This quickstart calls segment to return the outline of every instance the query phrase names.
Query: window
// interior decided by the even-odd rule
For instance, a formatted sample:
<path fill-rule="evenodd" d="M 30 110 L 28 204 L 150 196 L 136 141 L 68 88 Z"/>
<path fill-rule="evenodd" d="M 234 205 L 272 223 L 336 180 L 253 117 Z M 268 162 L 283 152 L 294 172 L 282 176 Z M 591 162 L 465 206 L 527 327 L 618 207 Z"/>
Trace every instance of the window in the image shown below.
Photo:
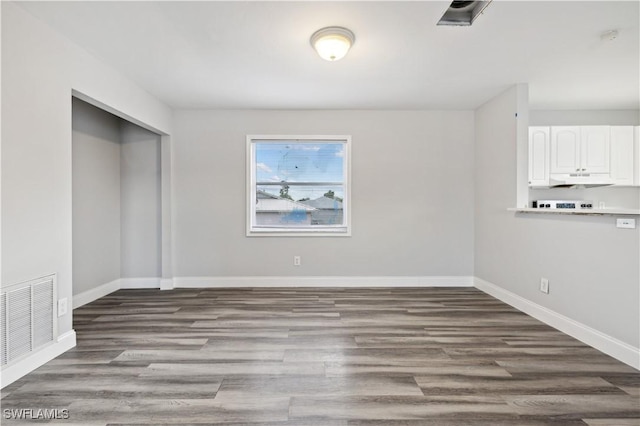
<path fill-rule="evenodd" d="M 302 235 L 306 236 L 325 235 L 350 236 L 349 185 L 349 162 L 350 136 L 247 136 L 248 204 L 247 235 Z"/>

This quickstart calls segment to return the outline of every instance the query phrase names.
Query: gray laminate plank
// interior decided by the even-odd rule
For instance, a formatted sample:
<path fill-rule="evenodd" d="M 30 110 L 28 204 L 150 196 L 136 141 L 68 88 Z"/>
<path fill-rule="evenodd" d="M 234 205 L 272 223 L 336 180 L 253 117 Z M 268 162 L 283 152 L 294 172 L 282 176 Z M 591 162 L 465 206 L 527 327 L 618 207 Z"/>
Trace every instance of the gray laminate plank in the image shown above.
<path fill-rule="evenodd" d="M 370 327 L 365 326 L 357 327 L 346 326 L 339 328 L 321 329 L 323 328 L 307 328 L 294 326 L 289 330 L 289 337 L 305 337 L 320 336 L 324 337 L 335 336 L 349 336 L 353 337 L 358 336 L 427 336 L 431 335 L 422 326 L 410 327 L 382 327 L 384 326 Z"/>
<path fill-rule="evenodd" d="M 292 397 L 289 411 L 291 419 L 319 418 L 375 420 L 428 419 L 464 418 L 469 419 L 495 418 L 515 421 L 518 417 L 515 411 L 500 398 L 493 397 L 459 396 L 436 397 L 404 396 L 400 397 L 372 396 L 352 396 L 348 397 Z"/>
<path fill-rule="evenodd" d="M 75 348 L 62 354 L 46 364 L 50 366 L 61 365 L 99 364 L 107 364 L 124 352 L 121 350 L 116 350 L 86 351 Z"/>
<path fill-rule="evenodd" d="M 216 376 L 229 376 L 240 375 L 244 376 L 267 375 L 324 376 L 325 372 L 324 364 L 320 363 L 289 363 L 285 364 L 277 362 L 238 362 L 232 363 L 228 362 L 218 363 L 198 364 L 152 363 L 146 370 L 141 373 L 141 376 L 177 375 Z"/>
<path fill-rule="evenodd" d="M 428 376 L 418 376 L 414 377 L 425 395 L 471 395 L 476 394 L 485 395 L 489 394 L 506 395 L 515 394 L 524 395 L 549 394 L 553 395 L 564 394 L 585 394 L 590 395 L 613 394 L 625 394 L 622 390 L 599 377 L 564 377 L 556 378 L 516 377 L 466 377 L 462 375 L 451 375 L 442 377 L 442 375 L 432 375 Z"/>
<path fill-rule="evenodd" d="M 199 350 L 171 350 L 150 349 L 146 350 L 127 350 L 118 355 L 113 361 L 120 362 L 139 362 L 156 363 L 197 362 L 201 363 L 206 361 L 210 362 L 233 361 L 283 361 L 284 357 L 284 351 L 267 351 L 249 350 L 245 351 Z"/>
<path fill-rule="evenodd" d="M 637 398 L 627 395 L 584 395 L 511 395 L 503 396 L 504 400 L 518 413 L 523 415 L 550 416 L 561 416 L 565 418 L 607 417 L 634 418 L 640 419 L 640 402 Z"/>
<path fill-rule="evenodd" d="M 98 376 L 137 376 L 144 372 L 146 367 L 133 366 L 131 367 L 124 367 L 120 366 L 116 367 L 106 364 L 73 364 L 53 365 L 48 363 L 30 373 L 30 375 L 79 375 L 90 378 Z"/>
<path fill-rule="evenodd" d="M 466 361 L 462 362 L 450 360 L 431 360 L 429 361 L 423 361 L 419 363 L 399 365 L 359 365 L 329 362 L 325 363 L 327 377 L 334 377 L 354 375 L 401 375 L 422 376 L 431 375 L 487 377 L 511 377 L 511 374 L 503 368 L 492 363 L 484 361 L 474 362 Z"/>
<path fill-rule="evenodd" d="M 93 319 L 94 322 L 107 322 L 111 323 L 118 322 L 134 323 L 138 321 L 162 321 L 166 320 L 171 321 L 177 321 L 192 322 L 200 320 L 202 318 L 200 315 L 192 314 L 181 314 L 179 312 L 167 313 L 155 313 L 133 314 L 111 315 L 100 315 Z M 218 317 L 214 315 L 210 315 L 207 317 L 214 320 Z"/>
<path fill-rule="evenodd" d="M 166 422 L 186 423 L 191 422 L 249 422 L 267 419 L 275 421 L 288 419 L 289 398 L 277 397 L 258 397 L 250 400 L 244 399 L 235 400 L 221 399 L 150 399 L 146 398 L 118 400 L 102 399 L 86 399 L 74 402 L 69 405 L 70 414 L 75 419 L 81 421 L 93 421 L 97 420 L 111 422 L 125 421 L 157 425 Z"/>
<path fill-rule="evenodd" d="M 451 359 L 441 348 L 406 348 L 399 352 L 396 348 L 341 348 L 323 349 L 286 349 L 284 352 L 284 362 L 329 362 L 346 364 L 369 365 L 376 365 L 380 366 L 391 365 L 422 365 L 433 360 Z"/>
<path fill-rule="evenodd" d="M 339 336 L 335 337 L 300 337 L 278 338 L 210 338 L 202 350 L 257 350 L 262 351 L 279 350 L 303 348 L 357 348 L 356 340 L 352 337 Z"/>
<path fill-rule="evenodd" d="M 417 336 L 403 336 L 399 337 L 391 336 L 377 336 L 373 337 L 367 336 L 357 336 L 355 339 L 359 347 L 443 347 L 471 346 L 480 347 L 497 347 L 506 346 L 504 342 L 499 338 L 477 337 L 473 336 L 449 337 Z"/>
<path fill-rule="evenodd" d="M 553 360 L 567 360 L 574 361 L 577 359 L 584 360 L 584 358 L 611 362 L 611 358 L 589 347 L 560 347 L 556 346 L 550 347 L 503 347 L 495 348 L 475 347 L 471 345 L 469 347 L 461 348 L 443 348 L 443 351 L 450 357 L 454 359 L 475 359 L 479 358 L 497 360 L 506 360 L 516 358 L 528 360 L 536 360 L 549 358 Z"/>
<path fill-rule="evenodd" d="M 301 327 L 305 326 L 310 327 L 339 327 L 344 326 L 340 318 L 277 318 L 247 319 L 228 317 L 230 318 L 222 318 L 216 321 L 212 321 L 208 319 L 194 322 L 192 327 L 197 328 L 213 328 L 217 327 L 224 328 L 242 327 L 251 328 L 292 327 L 296 326 Z"/>
<path fill-rule="evenodd" d="M 399 376 L 388 375 L 384 376 L 332 377 L 286 377 L 288 376 L 260 378 L 251 377 L 231 378 L 225 379 L 223 384 L 219 391 L 219 395 L 240 398 L 250 398 L 255 395 L 302 396 L 335 396 L 368 395 L 388 396 L 392 395 L 401 396 L 405 395 L 422 396 L 423 394 L 413 378 L 409 376 Z"/>
<path fill-rule="evenodd" d="M 555 374 L 566 375 L 570 374 L 593 375 L 605 375 L 608 373 L 624 373 L 633 374 L 638 372 L 635 369 L 619 362 L 609 362 L 582 360 L 576 360 L 560 362 L 552 360 L 542 360 L 511 359 L 507 360 L 498 360 L 497 363 L 508 371 L 513 374 Z"/>
<path fill-rule="evenodd" d="M 67 423 L 56 419 L 55 424 L 94 425 L 234 425 L 326 426 L 330 425 L 515 426 L 640 425 L 640 372 L 627 366 L 473 288 L 218 288 L 214 289 L 120 290 L 73 311 L 78 346 L 2 390 L 3 408 L 68 408 L 72 417 Z"/>
<path fill-rule="evenodd" d="M 160 380 L 150 377 L 133 377 L 113 376 L 105 377 L 100 380 L 93 380 L 89 377 L 77 375 L 53 381 L 27 383 L 14 393 L 13 397 L 26 399 L 28 397 L 41 395 L 45 396 L 53 393 L 58 397 L 72 397 L 74 401 L 80 398 L 99 398 L 108 399 L 139 398 L 175 398 L 179 399 L 188 397 L 191 399 L 214 398 L 222 382 L 222 378 L 214 378 L 202 376 L 190 377 L 186 381 L 183 377 L 176 380 L 168 380 L 164 378 Z"/>

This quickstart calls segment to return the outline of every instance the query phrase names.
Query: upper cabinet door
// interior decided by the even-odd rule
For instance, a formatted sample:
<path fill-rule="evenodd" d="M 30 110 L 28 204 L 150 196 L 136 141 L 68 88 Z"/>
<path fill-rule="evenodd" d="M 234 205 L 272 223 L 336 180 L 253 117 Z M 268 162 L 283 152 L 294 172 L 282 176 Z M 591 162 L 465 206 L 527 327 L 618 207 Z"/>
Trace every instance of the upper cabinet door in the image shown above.
<path fill-rule="evenodd" d="M 555 126 L 551 128 L 551 153 L 550 157 L 551 161 L 550 168 L 550 173 L 573 173 L 580 172 L 581 167 L 580 162 L 580 127 L 576 126 Z"/>
<path fill-rule="evenodd" d="M 622 185 L 629 186 L 634 185 L 634 130 L 633 126 L 612 126 L 610 134 L 611 138 L 610 142 L 611 146 L 611 177 L 616 185 Z"/>
<path fill-rule="evenodd" d="M 550 158 L 549 154 L 550 148 L 550 131 L 549 127 L 529 127 L 529 167 L 528 182 L 530 187 L 543 186 L 549 186 L 549 172 Z"/>
<path fill-rule="evenodd" d="M 581 132 L 581 145 L 580 154 L 581 172 L 588 173 L 610 173 L 610 126 L 584 126 L 580 128 Z"/>
<path fill-rule="evenodd" d="M 634 161 L 634 182 L 636 186 L 640 186 L 640 126 L 634 126 L 634 152 L 635 150 Z"/>

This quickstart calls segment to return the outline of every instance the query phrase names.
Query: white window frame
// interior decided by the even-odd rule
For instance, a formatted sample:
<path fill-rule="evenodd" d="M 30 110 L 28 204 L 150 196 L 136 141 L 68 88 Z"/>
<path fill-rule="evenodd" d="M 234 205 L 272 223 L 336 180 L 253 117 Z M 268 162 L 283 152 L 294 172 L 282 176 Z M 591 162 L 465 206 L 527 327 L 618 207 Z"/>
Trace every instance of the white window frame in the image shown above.
<path fill-rule="evenodd" d="M 320 236 L 347 237 L 351 236 L 351 135 L 246 135 L 246 151 L 247 201 L 246 236 L 299 236 L 306 237 L 311 236 L 315 237 Z M 313 143 L 324 142 L 331 143 L 342 142 L 344 146 L 343 191 L 344 189 L 343 208 L 344 225 L 333 225 L 306 227 L 258 227 L 254 222 L 256 215 L 256 158 L 255 143 L 262 143 L 270 141 L 276 142 L 289 141 L 293 143 Z"/>

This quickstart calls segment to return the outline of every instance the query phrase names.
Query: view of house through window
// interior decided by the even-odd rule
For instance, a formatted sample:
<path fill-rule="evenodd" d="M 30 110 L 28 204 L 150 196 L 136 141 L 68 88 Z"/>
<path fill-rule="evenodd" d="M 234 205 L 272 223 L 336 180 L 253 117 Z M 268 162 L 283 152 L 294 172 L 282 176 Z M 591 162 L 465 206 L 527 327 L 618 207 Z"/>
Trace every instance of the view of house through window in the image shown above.
<path fill-rule="evenodd" d="M 348 144 L 349 138 L 344 136 L 300 137 L 273 137 L 248 137 L 250 182 L 249 193 L 249 233 L 324 233 L 348 233 Z"/>

